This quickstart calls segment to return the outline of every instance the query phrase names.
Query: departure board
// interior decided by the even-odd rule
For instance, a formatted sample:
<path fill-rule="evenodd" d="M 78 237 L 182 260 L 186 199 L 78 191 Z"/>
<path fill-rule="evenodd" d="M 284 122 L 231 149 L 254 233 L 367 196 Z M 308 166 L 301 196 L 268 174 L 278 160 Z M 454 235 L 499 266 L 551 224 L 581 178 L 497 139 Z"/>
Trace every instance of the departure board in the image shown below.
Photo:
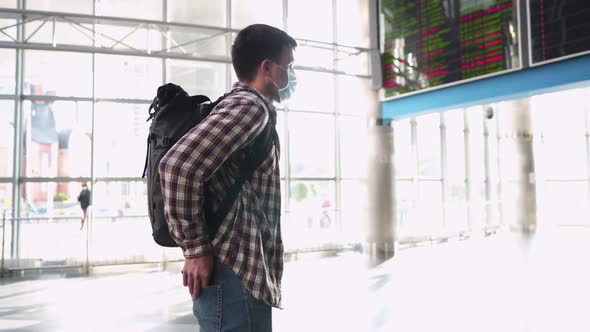
<path fill-rule="evenodd" d="M 590 51 L 590 0 L 530 0 L 530 11 L 531 47 L 533 63 L 536 63 L 574 54 Z"/>
<path fill-rule="evenodd" d="M 387 98 L 405 93 L 438 86 L 518 67 L 519 63 L 516 11 L 516 1 L 510 0 L 382 0 L 383 30 L 382 47 L 383 87 Z"/>

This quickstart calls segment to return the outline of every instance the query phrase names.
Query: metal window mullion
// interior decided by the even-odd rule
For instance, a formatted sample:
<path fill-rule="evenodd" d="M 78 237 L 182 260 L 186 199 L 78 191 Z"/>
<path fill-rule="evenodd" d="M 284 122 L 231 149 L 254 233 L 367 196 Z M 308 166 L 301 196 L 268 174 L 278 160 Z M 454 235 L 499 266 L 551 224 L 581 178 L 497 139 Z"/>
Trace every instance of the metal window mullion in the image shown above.
<path fill-rule="evenodd" d="M 161 79 L 162 84 L 166 83 L 167 69 L 167 60 L 164 56 L 164 58 L 162 58 L 162 81 Z M 163 10 L 162 14 L 163 16 L 163 21 L 168 22 L 168 0 L 163 0 Z M 166 50 L 168 49 L 167 44 L 167 40 L 161 30 L 160 29 L 161 39 L 161 45 L 160 49 L 162 50 Z M 166 29 L 166 33 L 168 33 L 168 29 Z"/>
<path fill-rule="evenodd" d="M 497 208 L 499 215 L 499 223 L 500 227 L 504 227 L 504 213 L 503 190 L 503 180 L 501 163 L 502 153 L 502 141 L 500 136 L 501 132 L 500 121 L 499 117 L 500 113 L 495 115 L 496 127 L 496 135 L 495 139 L 497 140 L 497 153 L 496 160 L 498 172 L 498 177 L 496 185 L 497 185 L 497 195 L 496 199 L 499 202 Z"/>
<path fill-rule="evenodd" d="M 43 19 L 47 17 L 54 17 L 61 22 L 75 22 L 81 24 L 95 24 L 100 21 L 101 23 L 116 26 L 135 26 L 139 24 L 149 24 L 159 26 L 165 25 L 172 28 L 183 28 L 217 32 L 228 33 L 238 33 L 239 29 L 186 23 L 172 22 L 166 22 L 155 20 L 137 19 L 126 17 L 102 16 L 57 12 L 47 11 L 12 9 L 4 8 L 3 12 L 9 14 L 37 17 L 36 19 Z M 329 42 L 299 38 L 294 38 L 302 44 L 311 43 L 328 47 L 338 46 L 363 52 L 368 52 L 372 50 L 364 47 L 359 47 L 348 45 L 339 45 Z M 283 10 L 283 15 L 286 15 L 287 10 Z"/>
<path fill-rule="evenodd" d="M 146 52 L 122 49 L 111 49 L 94 46 L 66 45 L 58 44 L 55 48 L 51 44 L 43 43 L 23 43 L 16 45 L 10 42 L 0 41 L 0 48 L 23 49 L 29 50 L 56 51 L 83 53 L 90 53 L 114 55 L 128 56 L 160 59 L 162 58 L 183 60 L 212 62 L 216 63 L 231 64 L 231 59 L 229 55 L 223 56 L 210 55 L 200 56 L 186 54 L 155 52 L 148 54 Z M 341 71 L 316 67 L 302 66 L 297 65 L 294 69 L 319 73 L 336 74 L 349 77 L 354 77 L 364 79 L 370 79 L 370 75 L 365 75 L 353 74 Z"/>
<path fill-rule="evenodd" d="M 282 13 L 283 17 L 283 30 L 287 32 L 288 32 L 288 0 L 282 0 L 283 6 L 283 11 Z"/>
<path fill-rule="evenodd" d="M 585 126 L 586 130 L 585 134 L 586 146 L 586 159 L 587 169 L 586 180 L 588 187 L 588 200 L 587 202 L 590 206 L 590 104 L 586 104 L 585 115 Z"/>
<path fill-rule="evenodd" d="M 443 209 L 442 214 L 442 227 L 444 231 L 446 228 L 447 211 L 447 207 L 446 200 L 447 202 L 448 184 L 448 168 L 447 155 L 448 157 L 447 148 L 447 142 L 446 137 L 447 129 L 446 124 L 445 113 L 440 113 L 440 141 L 441 155 L 440 159 L 441 163 L 441 185 L 442 205 Z"/>
<path fill-rule="evenodd" d="M 472 229 L 472 182 L 470 162 L 470 129 L 467 110 L 463 110 L 464 129 L 464 133 L 465 165 L 465 174 L 466 196 L 467 228 L 468 226 L 467 232 L 471 233 Z"/>
<path fill-rule="evenodd" d="M 346 114 L 335 112 L 325 112 L 314 110 L 310 110 L 294 109 L 290 109 L 291 112 L 298 113 L 313 114 L 326 116 L 332 114 L 338 115 L 355 116 L 353 115 Z"/>
<path fill-rule="evenodd" d="M 341 169 L 341 147 L 342 149 L 341 142 L 341 116 L 333 115 L 334 124 L 335 128 L 335 151 L 334 155 L 335 161 L 335 204 L 334 208 L 339 211 L 343 210 L 342 209 L 341 198 L 342 197 L 341 192 L 342 187 L 341 182 L 342 182 Z M 336 225 L 340 226 L 340 231 L 342 231 L 341 222 L 342 218 L 337 214 L 335 216 Z M 336 88 L 333 95 L 336 96 L 337 90 Z"/>
<path fill-rule="evenodd" d="M 215 26 L 193 24 L 189 23 L 171 22 L 165 22 L 156 20 L 129 18 L 131 17 L 106 16 L 69 13 L 50 11 L 14 9 L 3 8 L 3 13 L 18 15 L 28 15 L 32 17 L 38 17 L 54 16 L 57 18 L 65 21 L 70 20 L 74 20 L 83 24 L 96 24 L 97 21 L 104 22 L 104 24 L 115 26 L 133 26 L 140 24 L 166 25 L 172 27 L 194 29 L 223 32 L 228 31 L 226 28 Z M 238 31 L 232 30 L 233 33 Z"/>
<path fill-rule="evenodd" d="M 226 27 L 228 31 L 231 30 L 232 24 L 232 0 L 226 0 Z M 233 68 L 231 61 L 226 66 L 226 91 L 230 91 L 232 87 L 232 77 L 231 72 Z M 230 31 L 225 35 L 226 41 L 226 54 L 231 57 L 231 50 L 233 42 L 233 35 Z"/>
<path fill-rule="evenodd" d="M 49 102 L 58 101 L 64 101 L 85 102 L 92 102 L 94 98 L 90 97 L 71 97 L 57 96 L 37 95 L 33 95 L 29 94 L 27 95 L 22 95 L 19 97 L 23 100 L 36 101 L 45 101 Z"/>
<path fill-rule="evenodd" d="M 10 257 L 19 260 L 20 230 L 20 221 L 19 223 L 21 200 L 19 178 L 22 173 L 23 157 L 23 144 L 22 140 L 23 126 L 23 101 L 21 97 L 23 89 L 24 75 L 24 50 L 16 49 L 16 66 L 15 70 L 16 80 L 15 84 L 14 123 L 13 167 L 12 188 L 12 205 L 11 242 Z M 17 41 L 22 42 L 24 38 L 24 27 L 21 23 L 17 25 Z M 25 8 L 25 0 L 18 0 L 18 8 Z M 24 15 L 19 18 L 21 22 L 25 20 Z"/>
<path fill-rule="evenodd" d="M 92 179 L 89 177 L 20 177 L 19 179 L 19 183 L 23 184 L 24 183 L 39 183 L 50 182 L 61 183 L 74 182 L 89 181 Z"/>
<path fill-rule="evenodd" d="M 291 208 L 290 203 L 291 190 L 290 192 L 292 178 L 291 178 L 290 155 L 290 144 L 289 115 L 290 111 L 288 103 L 284 103 L 284 136 L 285 140 L 284 144 L 281 144 L 282 148 L 281 148 L 285 164 L 285 185 L 286 187 L 284 191 L 286 196 L 284 200 L 285 207 L 284 210 L 288 216 Z M 283 27 L 284 31 L 289 32 L 288 21 L 288 0 L 282 0 L 283 6 Z"/>
<path fill-rule="evenodd" d="M 411 130 L 412 160 L 414 166 L 413 169 L 412 180 L 414 195 L 413 200 L 414 200 L 413 204 L 413 208 L 416 209 L 420 198 L 420 192 L 418 180 L 419 160 L 418 146 L 417 133 L 417 121 L 415 117 L 412 117 L 410 121 Z"/>
<path fill-rule="evenodd" d="M 490 163 L 489 130 L 488 119 L 487 121 L 486 116 L 482 117 L 484 132 L 484 156 L 485 178 L 485 185 L 486 197 L 485 208 L 486 214 L 484 230 L 491 226 L 491 213 L 492 209 L 491 202 L 492 198 L 491 167 Z"/>
<path fill-rule="evenodd" d="M 285 165 L 285 188 L 284 192 L 286 197 L 285 196 L 284 203 L 285 205 L 284 210 L 286 214 L 290 214 L 290 197 L 291 193 L 290 191 L 292 178 L 291 178 L 290 155 L 290 143 L 289 116 L 288 105 L 284 105 L 284 126 L 283 126 L 285 142 L 281 142 L 281 152 L 284 156 L 280 156 L 284 159 Z"/>
<path fill-rule="evenodd" d="M 341 180 L 341 142 L 340 121 L 341 117 L 335 114 L 338 97 L 338 85 L 337 74 L 332 74 L 333 85 L 333 89 L 331 97 L 333 101 L 333 107 L 332 112 L 335 131 L 334 140 L 335 138 L 335 149 L 334 153 L 335 163 L 335 209 L 338 211 L 342 211 L 341 200 L 341 187 L 342 189 Z M 333 41 L 334 45 L 338 39 L 337 28 L 337 0 L 332 0 L 332 5 Z M 333 67 L 335 71 L 338 71 L 338 63 L 337 59 L 338 57 L 337 46 L 333 46 L 332 50 L 333 56 Z M 342 225 L 341 223 L 342 219 L 339 213 L 335 213 L 335 222 L 341 233 L 342 231 Z"/>
<path fill-rule="evenodd" d="M 166 38 L 169 32 L 169 28 L 167 26 L 165 32 L 160 31 L 161 41 L 161 45 L 160 50 L 162 51 L 166 50 L 167 51 L 169 50 L 168 39 Z M 167 267 L 167 252 L 165 248 L 160 248 L 161 254 L 161 271 L 165 271 Z M 162 3 L 163 8 L 162 13 L 162 19 L 164 22 L 168 22 L 168 7 L 169 5 L 168 0 L 163 0 Z M 164 56 L 162 59 L 162 84 L 165 84 L 167 79 L 167 60 Z"/>
<path fill-rule="evenodd" d="M 90 189 L 94 191 L 94 184 L 96 183 L 95 174 L 95 139 L 96 137 L 95 132 L 96 102 L 97 104 L 96 91 L 96 53 L 92 53 L 91 61 L 92 71 L 92 98 L 93 100 L 91 108 L 91 154 L 90 185 Z M 87 214 L 86 227 L 86 246 L 85 269 L 87 275 L 90 275 L 90 264 L 92 243 L 91 239 L 92 235 L 92 229 L 94 218 L 94 214 L 92 210 Z M 93 42 L 93 46 L 97 46 L 96 22 L 93 22 L 92 26 Z M 96 16 L 96 1 L 93 1 L 93 16 Z M 94 197 L 97 195 L 90 195 L 90 202 L 93 207 L 94 205 Z"/>
<path fill-rule="evenodd" d="M 146 181 L 146 179 L 142 177 L 95 177 L 95 181 L 98 182 L 136 182 Z"/>

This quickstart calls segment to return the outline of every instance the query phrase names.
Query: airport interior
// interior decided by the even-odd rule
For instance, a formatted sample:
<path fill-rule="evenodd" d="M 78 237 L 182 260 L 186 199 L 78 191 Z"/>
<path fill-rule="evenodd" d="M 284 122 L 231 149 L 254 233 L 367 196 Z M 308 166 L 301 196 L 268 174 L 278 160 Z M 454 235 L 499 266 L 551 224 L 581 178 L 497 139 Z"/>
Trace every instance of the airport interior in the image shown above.
<path fill-rule="evenodd" d="M 284 30 L 297 41 L 294 65 L 298 85 L 292 98 L 276 105 L 280 145 L 281 231 L 284 246 L 281 308 L 272 308 L 273 331 L 441 331 L 590 332 L 590 1 L 573 0 L 0 0 L 0 331 L 200 331 L 190 295 L 182 284 L 183 251 L 155 244 L 148 214 L 148 189 L 143 174 L 150 122 L 146 120 L 159 85 L 177 83 L 191 95 L 222 96 L 238 80 L 232 66 L 231 49 L 239 30 L 260 22 Z M 85 224 L 78 199 L 83 184 L 87 184 L 91 199 Z"/>

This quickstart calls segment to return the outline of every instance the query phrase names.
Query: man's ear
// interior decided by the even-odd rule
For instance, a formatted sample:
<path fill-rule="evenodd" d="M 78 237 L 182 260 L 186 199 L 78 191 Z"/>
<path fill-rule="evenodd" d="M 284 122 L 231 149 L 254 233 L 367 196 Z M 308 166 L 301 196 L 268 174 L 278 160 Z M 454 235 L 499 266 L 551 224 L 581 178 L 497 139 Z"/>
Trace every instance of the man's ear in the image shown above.
<path fill-rule="evenodd" d="M 261 62 L 260 67 L 261 72 L 266 75 L 266 74 L 270 75 L 272 66 L 271 67 L 272 62 L 270 60 L 266 59 Z"/>

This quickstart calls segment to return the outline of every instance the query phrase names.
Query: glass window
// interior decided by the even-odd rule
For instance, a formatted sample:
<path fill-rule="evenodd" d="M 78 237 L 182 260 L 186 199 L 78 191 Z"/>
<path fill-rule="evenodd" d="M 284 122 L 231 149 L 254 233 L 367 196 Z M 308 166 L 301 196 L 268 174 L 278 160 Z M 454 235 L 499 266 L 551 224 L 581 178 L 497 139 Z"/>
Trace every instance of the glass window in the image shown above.
<path fill-rule="evenodd" d="M 486 197 L 486 184 L 479 182 L 471 182 L 471 188 L 472 192 L 470 204 L 471 212 L 470 220 L 471 226 L 474 231 L 479 231 L 485 226 L 487 214 L 486 207 L 487 198 Z"/>
<path fill-rule="evenodd" d="M 530 101 L 533 119 L 536 125 L 536 129 L 540 129 L 542 133 L 540 155 L 535 157 L 542 160 L 538 171 L 544 170 L 544 177 L 551 179 L 584 179 L 588 177 L 587 170 L 585 114 L 585 105 L 587 98 L 587 90 L 577 89 L 532 97 Z M 554 110 L 563 108 L 563 100 L 568 100 L 567 109 L 567 116 Z"/>
<path fill-rule="evenodd" d="M 363 181 L 352 180 L 345 180 L 341 182 L 341 209 L 342 231 L 344 238 L 351 242 L 363 241 L 366 230 L 366 224 L 368 208 L 368 190 L 367 183 Z"/>
<path fill-rule="evenodd" d="M 297 223 L 302 227 L 309 230 L 323 228 L 334 220 L 331 215 L 329 221 L 325 219 L 325 213 L 332 212 L 335 208 L 335 183 L 332 181 L 291 181 L 289 200 L 290 198 L 290 210 L 291 212 L 290 221 Z"/>
<path fill-rule="evenodd" d="M 437 234 L 441 230 L 443 218 L 442 199 L 442 185 L 441 181 L 419 181 L 418 187 L 419 187 L 418 217 L 415 221 L 423 235 Z"/>
<path fill-rule="evenodd" d="M 425 115 L 416 118 L 417 122 L 417 139 L 418 159 L 418 175 L 422 178 L 441 178 L 441 154 L 440 131 L 440 116 L 437 112 L 433 114 Z"/>
<path fill-rule="evenodd" d="M 309 2 L 301 1 L 288 1 L 288 30 L 290 35 L 297 38 L 327 42 L 333 42 L 333 19 L 332 0 L 316 0 L 313 4 L 313 10 L 310 10 Z"/>
<path fill-rule="evenodd" d="M 8 28 L 7 28 L 3 30 L 3 33 L 0 33 L 0 41 L 4 41 L 13 42 L 16 40 L 17 36 L 17 29 L 15 25 L 17 21 L 13 19 L 0 19 L 0 28 L 4 28 L 10 26 L 12 27 Z"/>
<path fill-rule="evenodd" d="M 296 113 L 288 113 L 289 126 L 290 162 L 291 177 L 333 177 L 335 174 L 335 139 L 334 120 L 333 116 L 316 114 Z"/>
<path fill-rule="evenodd" d="M 86 29 L 83 28 L 68 22 L 56 22 L 55 27 L 55 36 L 53 33 L 53 23 L 50 21 L 44 24 L 42 20 L 28 23 L 25 26 L 25 37 L 29 42 L 38 43 L 55 43 L 57 45 L 61 44 L 76 45 L 90 46 L 93 44 L 92 39 L 92 25 L 86 24 L 82 24 Z M 39 28 L 42 24 L 44 25 L 40 28 Z"/>
<path fill-rule="evenodd" d="M 515 156 L 521 156 L 520 152 L 517 145 L 513 141 L 509 139 L 504 138 L 500 141 L 499 158 L 499 164 L 501 172 L 501 181 L 505 181 L 522 179 L 523 175 L 518 167 L 514 167 L 516 162 L 515 160 Z"/>
<path fill-rule="evenodd" d="M 94 216 L 91 238 L 93 261 L 97 263 L 108 263 L 156 262 L 162 259 L 162 248 L 154 243 L 150 224 L 147 218 L 147 206 L 146 186 L 143 181 L 124 182 L 114 181 L 105 182 L 99 181 L 93 186 L 94 204 L 93 208 Z M 181 255 L 166 252 L 167 259 L 180 259 Z M 129 234 L 133 234 L 133 245 L 129 243 Z"/>
<path fill-rule="evenodd" d="M 368 53 L 360 53 L 354 49 L 348 49 L 340 48 L 336 55 L 336 65 L 338 70 L 343 71 L 349 74 L 362 75 L 369 75 L 369 60 Z"/>
<path fill-rule="evenodd" d="M 62 12 L 83 14 L 92 15 L 93 9 L 93 0 L 26 0 L 25 4 L 27 9 L 32 10 L 36 10 L 56 12 Z M 97 4 L 101 2 L 100 0 L 97 0 Z"/>
<path fill-rule="evenodd" d="M 285 178 L 286 174 L 285 166 L 286 164 L 286 142 L 285 137 L 286 139 L 285 118 L 285 112 L 281 111 L 277 111 L 277 120 L 276 129 L 278 133 L 279 137 L 280 153 L 280 165 L 279 163 L 281 178 Z"/>
<path fill-rule="evenodd" d="M 239 81 L 235 72 L 232 65 L 228 65 L 228 67 L 231 73 L 231 84 L 235 84 L 234 83 Z M 280 105 L 281 109 L 283 106 L 284 105 Z"/>
<path fill-rule="evenodd" d="M 518 193 L 522 193 L 523 187 L 520 183 L 512 181 L 506 181 L 506 178 L 503 173 L 503 180 L 501 188 L 501 204 L 502 222 L 506 225 L 511 225 L 518 220 L 518 215 L 522 213 L 523 208 L 522 203 L 524 201 L 522 196 Z M 543 206 L 538 206 L 538 208 L 546 208 Z"/>
<path fill-rule="evenodd" d="M 306 44 L 300 44 L 295 50 L 294 54 L 294 58 L 297 65 L 305 66 L 308 67 L 315 68 L 334 69 L 334 52 L 330 49 L 321 48 L 310 46 L 306 46 Z"/>
<path fill-rule="evenodd" d="M 97 177 L 141 177 L 144 169 L 147 147 L 147 137 L 150 124 L 146 122 L 149 105 L 145 104 L 101 103 L 95 105 L 95 131 L 96 143 L 94 148 L 95 152 L 95 173 Z"/>
<path fill-rule="evenodd" d="M 445 218 L 446 216 L 445 225 L 447 231 L 451 232 L 467 230 L 467 214 L 466 191 L 466 186 L 465 182 L 458 182 L 456 181 L 447 183 L 447 188 L 445 206 Z"/>
<path fill-rule="evenodd" d="M 125 56 L 96 54 L 96 97 L 102 98 L 146 99 L 151 101 L 156 94 L 157 89 L 162 83 L 162 60 L 142 57 Z"/>
<path fill-rule="evenodd" d="M 200 25 L 206 25 L 220 27 L 226 27 L 226 1 L 196 0 L 171 0 L 167 1 L 168 9 L 167 7 L 168 21 L 171 22 L 179 22 Z"/>
<path fill-rule="evenodd" d="M 47 218 L 56 217 L 62 221 L 71 223 L 75 221 L 78 223 L 78 231 L 80 219 L 83 213 L 77 199 L 82 189 L 82 182 L 26 182 L 22 187 L 21 215 L 26 218 Z M 92 189 L 88 181 L 87 183 L 92 193 Z M 33 224 L 36 220 L 28 220 Z"/>
<path fill-rule="evenodd" d="M 131 216 L 140 216 L 147 217 L 147 185 L 142 181 L 125 182 L 117 181 L 111 181 L 107 182 L 99 181 L 94 185 L 93 205 L 94 213 L 96 217 Z"/>
<path fill-rule="evenodd" d="M 364 47 L 368 48 L 370 45 L 370 37 L 369 26 L 370 22 L 369 9 L 369 3 L 365 0 L 338 0 L 336 8 L 336 15 L 338 44 L 353 46 Z"/>
<path fill-rule="evenodd" d="M 447 168 L 447 177 L 449 181 L 457 183 L 464 183 L 465 179 L 465 150 L 464 127 L 464 117 L 463 110 L 459 109 L 444 113 L 446 130 Z"/>
<path fill-rule="evenodd" d="M 442 186 L 440 181 L 428 181 L 422 180 L 424 181 L 419 181 L 419 200 L 422 205 L 420 206 L 430 206 L 428 205 L 437 206 L 442 206 Z"/>
<path fill-rule="evenodd" d="M 128 26 L 114 25 L 105 24 L 96 24 L 97 37 L 97 46 L 107 48 L 130 50 L 144 50 L 148 52 L 158 51 L 162 49 L 162 41 L 163 37 L 158 26 L 149 25 L 149 30 L 146 28 L 139 28 L 136 26 Z"/>
<path fill-rule="evenodd" d="M 202 57 L 207 55 L 222 56 L 227 56 L 227 38 L 231 38 L 227 33 L 210 30 L 185 29 L 181 28 L 175 27 L 169 31 L 165 38 L 166 42 L 166 48 L 168 52 Z"/>
<path fill-rule="evenodd" d="M 24 50 L 25 61 L 24 74 L 25 94 L 38 95 L 54 95 L 67 97 L 71 96 L 82 97 L 92 97 L 92 55 L 79 53 L 46 51 L 36 51 Z M 68 67 L 68 71 L 63 69 Z"/>
<path fill-rule="evenodd" d="M 541 215 L 546 222 L 557 225 L 562 224 L 587 224 L 590 217 L 590 201 L 588 195 L 588 185 L 586 181 L 553 181 L 544 183 L 539 189 L 538 199 L 540 204 L 537 205 Z"/>
<path fill-rule="evenodd" d="M 13 177 L 13 160 L 14 138 L 14 101 L 0 100 L 0 177 Z"/>
<path fill-rule="evenodd" d="M 25 130 L 25 177 L 73 177 L 90 176 L 91 142 L 91 102 L 59 101 L 51 102 L 39 101 L 24 101 L 24 107 L 26 128 L 31 130 Z"/>
<path fill-rule="evenodd" d="M 283 1 L 269 0 L 231 0 L 231 6 L 232 28 L 240 29 L 252 24 L 263 23 L 282 29 L 283 27 Z"/>
<path fill-rule="evenodd" d="M 493 183 L 497 183 L 499 180 L 498 149 L 498 134 L 496 117 L 494 116 L 493 118 L 486 121 L 488 132 L 489 166 L 490 172 L 490 179 Z"/>
<path fill-rule="evenodd" d="M 163 5 L 162 0 L 128 0 L 124 1 L 116 0 L 96 0 L 96 15 L 99 16 L 128 17 L 132 17 L 136 19 L 141 19 L 161 21 L 164 20 L 163 15 Z"/>
<path fill-rule="evenodd" d="M 17 4 L 17 0 L 0 0 L 0 8 L 16 8 Z"/>
<path fill-rule="evenodd" d="M 472 107 L 465 110 L 469 127 L 469 145 L 468 149 L 469 153 L 469 160 L 470 174 L 468 174 L 469 179 L 473 181 L 481 181 L 485 180 L 485 149 L 484 138 L 483 123 L 484 119 L 483 108 L 482 106 L 475 106 L 477 107 Z"/>
<path fill-rule="evenodd" d="M 287 205 L 286 206 L 287 196 L 287 187 L 285 179 L 280 181 L 281 202 L 281 215 L 282 217 L 286 215 Z"/>
<path fill-rule="evenodd" d="M 205 95 L 213 100 L 227 91 L 227 66 L 222 63 L 199 62 L 195 61 L 179 60 L 167 60 L 167 75 L 166 82 L 172 82 L 181 86 L 191 95 Z"/>
<path fill-rule="evenodd" d="M 83 214 L 77 198 L 81 190 L 81 182 L 45 182 L 37 183 L 28 182 L 21 185 L 21 215 L 19 245 L 20 259 L 34 259 L 44 261 L 65 261 L 69 264 L 80 264 L 86 256 L 86 237 L 81 234 L 81 218 Z M 88 182 L 91 192 L 92 188 Z"/>
<path fill-rule="evenodd" d="M 343 116 L 339 117 L 340 125 L 340 148 L 341 176 L 345 178 L 367 178 L 368 157 L 367 153 L 369 148 L 367 126 L 367 119 L 358 117 Z"/>
<path fill-rule="evenodd" d="M 464 114 L 462 108 L 444 113 L 446 133 L 446 147 L 447 153 L 446 157 L 447 167 L 447 179 L 445 209 L 446 222 L 445 225 L 447 231 L 454 232 L 466 230 L 467 225 L 466 195 L 465 152 L 464 127 Z"/>
<path fill-rule="evenodd" d="M 311 111 L 324 112 L 328 113 L 334 111 L 334 75 L 325 73 L 300 70 L 296 71 L 297 79 L 297 87 L 293 96 L 288 102 L 290 109 Z"/>
<path fill-rule="evenodd" d="M 417 187 L 413 181 L 409 180 L 395 181 L 395 193 L 396 209 L 398 228 L 398 237 L 402 237 L 409 232 L 411 225 L 414 224 L 417 217 Z"/>
<path fill-rule="evenodd" d="M 0 222 L 4 221 L 4 227 L 2 230 L 3 234 L 5 243 L 4 244 L 4 252 L 2 257 L 10 257 L 11 240 L 11 236 L 8 235 L 12 233 L 11 225 L 12 211 L 12 184 L 8 183 L 0 183 Z M 2 254 L 1 251 L 0 249 L 0 254 Z"/>
<path fill-rule="evenodd" d="M 544 136 L 543 143 L 543 153 L 545 156 L 543 168 L 545 168 L 545 177 L 551 179 L 583 179 L 587 178 L 587 171 L 586 140 L 584 136 L 584 132 L 579 132 L 579 137 L 573 137 L 566 135 Z M 573 128 L 569 127 L 563 130 L 572 130 Z"/>
<path fill-rule="evenodd" d="M 410 119 L 404 119 L 393 122 L 394 132 L 394 166 L 396 177 L 410 179 L 414 177 L 416 167 L 412 144 L 411 124 Z"/>
<path fill-rule="evenodd" d="M 376 99 L 377 97 L 376 91 L 372 90 L 371 85 L 371 81 L 368 79 L 364 79 L 352 76 L 338 75 L 336 77 L 337 90 L 336 101 L 336 109 L 337 113 L 358 115 L 366 115 L 369 109 Z"/>

